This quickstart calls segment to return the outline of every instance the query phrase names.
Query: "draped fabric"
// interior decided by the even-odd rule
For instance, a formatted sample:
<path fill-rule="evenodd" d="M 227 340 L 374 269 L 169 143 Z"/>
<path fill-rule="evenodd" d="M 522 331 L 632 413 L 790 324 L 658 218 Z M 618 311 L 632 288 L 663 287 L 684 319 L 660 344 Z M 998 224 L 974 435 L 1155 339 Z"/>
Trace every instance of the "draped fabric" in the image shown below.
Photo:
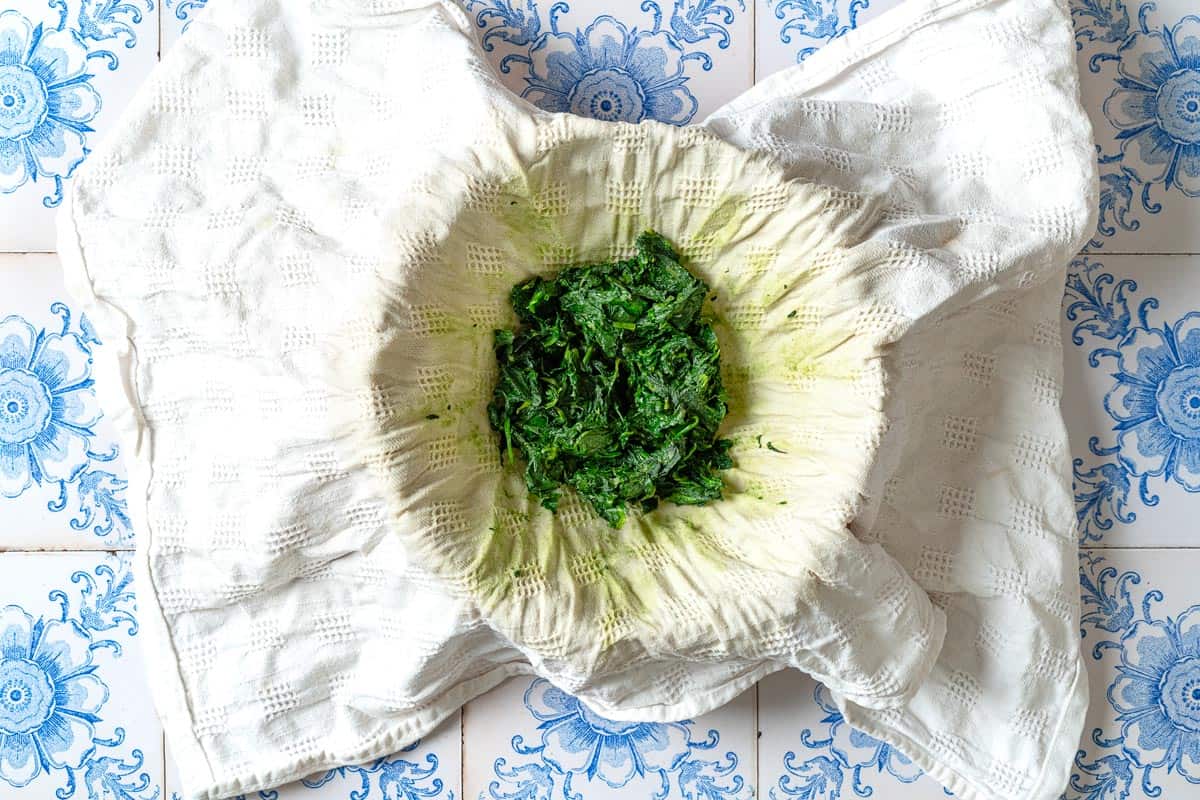
<path fill-rule="evenodd" d="M 897 747 L 962 798 L 1057 798 L 1066 782 L 1087 703 L 1078 645 L 1078 599 L 1057 316 L 1064 267 L 1092 227 L 1094 173 L 1090 128 L 1079 105 L 1068 14 L 1055 0 L 915 0 L 758 85 L 694 128 L 603 123 L 539 111 L 500 88 L 453 5 L 403 2 L 232 0 L 215 5 L 158 67 L 109 140 L 80 168 L 60 222 L 60 247 L 74 292 L 112 347 L 97 381 L 130 455 L 130 510 L 138 531 L 139 601 L 156 701 L 188 796 L 216 800 L 395 751 L 510 674 L 535 671 L 611 719 L 674 720 L 714 709 L 771 671 L 797 667 L 827 683 L 851 724 Z M 517 471 L 502 462 L 485 414 L 495 372 L 490 330 L 510 324 L 506 292 L 517 281 L 571 264 L 626 256 L 644 228 L 661 231 L 713 290 L 711 309 L 732 409 L 722 433 L 734 441 L 724 500 L 702 507 L 662 506 L 612 530 L 573 497 L 554 515 L 529 499 Z"/>

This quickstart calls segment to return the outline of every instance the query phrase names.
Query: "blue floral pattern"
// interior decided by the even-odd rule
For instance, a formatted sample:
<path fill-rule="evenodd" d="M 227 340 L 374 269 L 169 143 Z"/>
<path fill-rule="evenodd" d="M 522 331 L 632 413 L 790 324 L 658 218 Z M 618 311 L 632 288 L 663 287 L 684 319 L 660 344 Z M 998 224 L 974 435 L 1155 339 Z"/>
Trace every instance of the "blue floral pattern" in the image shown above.
<path fill-rule="evenodd" d="M 584 30 L 568 34 L 552 29 L 549 35 L 540 37 L 529 52 L 529 71 L 523 96 L 548 111 L 567 112 L 595 119 L 636 123 L 648 118 L 681 125 L 695 115 L 697 100 L 685 87 L 683 60 L 686 54 L 667 30 L 640 31 L 628 28 L 612 16 L 605 15 L 596 19 Z"/>
<path fill-rule="evenodd" d="M 155 800 L 161 793 L 145 772 L 143 751 L 135 748 L 126 750 L 126 731 L 105 722 L 104 715 L 111 690 L 100 673 L 97 655 L 103 651 L 119 662 L 124 652 L 124 644 L 137 634 L 127 557 L 108 556 L 92 570 L 72 573 L 72 588 L 54 589 L 47 598 L 61 608 L 58 615 L 36 616 L 17 604 L 0 608 L 0 790 L 59 784 L 53 793 L 61 800 L 83 795 L 92 800 L 110 796 L 119 800 Z"/>
<path fill-rule="evenodd" d="M 185 31 L 190 24 L 196 12 L 202 10 L 207 4 L 207 0 L 164 0 L 164 7 L 172 12 L 175 18 L 184 23 L 183 28 Z"/>
<path fill-rule="evenodd" d="M 1098 148 L 1100 171 L 1100 206 L 1097 233 L 1088 246 L 1099 249 L 1120 230 L 1135 231 L 1141 227 L 1140 215 L 1161 213 L 1163 196 L 1177 190 L 1184 197 L 1200 196 L 1200 17 L 1188 16 L 1165 26 L 1152 19 L 1157 9 L 1155 2 L 1143 2 L 1133 18 L 1123 0 L 1071 0 L 1077 47 L 1087 55 L 1088 70 L 1097 75 L 1110 70 L 1114 86 L 1102 107 L 1103 118 L 1110 126 L 1117 149 Z"/>
<path fill-rule="evenodd" d="M 1167 767 L 1194 783 L 1200 783 L 1200 604 L 1189 608 L 1176 618 L 1154 619 L 1147 617 L 1138 620 L 1122 633 L 1118 675 L 1108 691 L 1109 701 L 1118 712 L 1117 720 L 1121 723 L 1122 747 L 1137 768 Z"/>
<path fill-rule="evenodd" d="M 1073 261 L 1068 272 L 1064 297 L 1064 315 L 1071 332 L 1071 343 L 1086 350 L 1089 366 L 1099 369 L 1102 358 L 1120 358 L 1120 346 L 1138 326 L 1148 330 L 1148 314 L 1159 306 L 1156 298 L 1146 298 L 1137 309 L 1131 309 L 1129 295 L 1139 289 L 1133 279 L 1118 280 L 1100 264 L 1085 256 Z M 1097 541 L 1117 523 L 1130 524 L 1137 520 L 1136 512 L 1128 506 L 1138 500 L 1143 506 L 1156 506 L 1160 498 L 1149 489 L 1150 473 L 1143 471 L 1140 476 L 1132 472 L 1142 459 L 1110 458 L 1122 452 L 1120 445 L 1103 446 L 1099 437 L 1092 437 L 1088 443 L 1088 455 L 1107 459 L 1101 463 L 1087 463 L 1082 455 L 1075 458 L 1073 464 L 1077 527 L 1082 542 Z M 1119 376 L 1105 403 L 1111 414 L 1114 398 L 1120 403 L 1121 385 Z M 1118 431 L 1130 452 L 1136 454 L 1137 434 Z M 1125 410 L 1116 421 L 1119 427 L 1121 418 L 1129 418 Z"/>
<path fill-rule="evenodd" d="M 0 512 L 5 501 L 38 489 L 50 491 L 46 504 L 49 511 L 74 513 L 68 524 L 75 530 L 88 531 L 113 545 L 128 545 L 133 541 L 124 494 L 127 481 L 109 467 L 119 454 L 118 448 L 96 449 L 97 425 L 103 417 L 92 385 L 93 348 L 101 344 L 86 317 L 75 317 L 65 303 L 52 303 L 50 310 L 60 323 L 54 329 L 36 325 L 14 314 L 0 320 Z"/>
<path fill-rule="evenodd" d="M 783 763 L 784 773 L 768 793 L 772 800 L 827 798 L 837 800 L 849 780 L 849 788 L 858 796 L 865 797 L 873 795 L 872 778 L 885 775 L 903 784 L 915 783 L 924 773 L 909 759 L 893 747 L 860 731 L 848 727 L 841 712 L 833 702 L 826 687 L 818 683 L 813 696 L 814 702 L 824 715 L 818 723 L 823 726 L 823 735 L 817 735 L 807 727 L 800 732 L 799 741 L 805 749 L 801 752 L 787 751 Z"/>
<path fill-rule="evenodd" d="M 1115 422 L 1118 458 L 1131 474 L 1138 477 L 1165 475 L 1191 492 L 1200 491 L 1200 312 L 1191 312 L 1170 326 L 1150 327 L 1144 317 L 1114 349 L 1102 349 L 1098 355 L 1115 359 L 1115 384 L 1105 397 L 1105 407 Z"/>
<path fill-rule="evenodd" d="M 639 8 L 648 16 L 646 27 L 633 26 L 608 14 L 596 17 L 583 28 L 564 30 L 560 23 L 571 7 L 565 2 L 554 2 L 544 20 L 534 0 L 468 0 L 467 5 L 482 33 L 481 42 L 485 52 L 497 54 L 500 72 L 519 75 L 522 81 L 521 95 L 545 110 L 572 113 L 596 119 L 636 123 L 648 119 L 680 125 L 693 121 L 700 104 L 688 85 L 694 74 L 693 64 L 701 71 L 712 70 L 712 55 L 697 46 L 712 39 L 718 51 L 730 45 L 729 27 L 735 19 L 734 7 L 711 0 L 676 0 L 667 16 L 655 0 L 644 0 Z"/>
<path fill-rule="evenodd" d="M 525 705 L 540 722 L 543 759 L 559 772 L 584 774 L 589 779 L 597 778 L 614 787 L 624 786 L 632 780 L 654 774 L 660 778 L 677 767 L 690 753 L 688 729 L 680 724 L 648 724 L 608 720 L 594 713 L 576 699 L 543 680 L 536 680 L 525 694 Z"/>
<path fill-rule="evenodd" d="M 774 0 L 768 0 L 768 5 L 773 8 L 775 18 L 784 22 L 777 34 L 783 44 L 798 44 L 795 57 L 797 62 L 801 62 L 825 44 L 857 27 L 859 13 L 869 8 L 870 0 Z"/>
<path fill-rule="evenodd" d="M 378 785 L 379 795 L 384 800 L 428 800 L 435 798 L 442 800 L 455 800 L 454 792 L 447 790 L 445 782 L 440 776 L 438 755 L 431 753 L 426 754 L 422 764 L 409 760 L 406 756 L 416 750 L 422 743 L 418 740 L 402 750 L 399 754 L 375 760 L 371 764 L 342 767 L 304 779 L 300 783 L 307 788 L 316 789 L 336 781 L 347 782 L 352 786 L 356 780 L 359 785 L 348 793 L 349 800 L 369 800 L 373 795 L 374 786 Z"/>
<path fill-rule="evenodd" d="M 1200 17 L 1187 16 L 1171 29 L 1153 30 L 1143 28 L 1132 33 L 1119 47 L 1118 84 L 1103 106 L 1105 116 L 1118 130 L 1123 156 L 1135 149 L 1139 160 L 1147 169 L 1143 180 L 1176 187 L 1189 196 L 1200 196 Z"/>
<path fill-rule="evenodd" d="M 40 332 L 20 317 L 10 316 L 0 321 L 0 496 L 17 497 L 35 482 L 72 482 L 87 465 L 89 446 L 101 414 L 92 385 L 91 373 L 92 354 L 77 334 Z"/>
<path fill-rule="evenodd" d="M 1134 595 L 1134 588 L 1143 582 L 1142 576 L 1133 570 L 1120 572 L 1097 553 L 1081 552 L 1081 583 L 1084 612 L 1081 632 L 1085 640 L 1093 636 L 1092 657 L 1098 661 L 1114 652 L 1119 662 L 1104 695 L 1115 714 L 1116 730 L 1111 734 L 1100 726 L 1091 730 L 1089 739 L 1101 752 L 1091 757 L 1080 749 L 1066 799 L 1073 800 L 1121 800 L 1138 790 L 1147 797 L 1160 797 L 1163 788 L 1156 783 L 1156 774 L 1178 775 L 1190 783 L 1200 782 L 1200 606 L 1191 606 L 1175 617 L 1158 615 L 1154 606 L 1164 600 L 1164 593 L 1153 588 Z"/>
<path fill-rule="evenodd" d="M 57 181 L 71 174 L 88 152 L 84 134 L 92 131 L 88 124 L 98 113 L 101 103 L 100 96 L 90 83 L 91 74 L 87 72 L 88 49 L 74 30 L 45 30 L 42 25 L 34 25 L 18 10 L 0 12 L 0 192 L 11 193 L 28 181 L 42 177 Z"/>
<path fill-rule="evenodd" d="M 143 20 L 143 5 L 112 0 L 79 0 L 75 14 L 69 14 L 67 0 L 50 0 L 47 7 L 58 12 L 55 24 L 32 20 L 15 8 L 0 12 L 0 195 L 14 193 L 23 186 L 47 180 L 52 187 L 42 203 L 51 208 L 62 202 L 63 184 L 90 152 L 88 136 L 93 130 L 91 124 L 102 109 L 102 99 L 94 84 L 93 62 L 114 71 L 120 62 L 116 54 L 103 43 L 121 41 L 127 49 L 137 44 L 134 27 Z M 146 11 L 153 6 L 145 0 Z"/>
<path fill-rule="evenodd" d="M 15 787 L 27 785 L 44 770 L 68 768 L 77 770 L 94 750 L 93 735 L 99 712 L 108 698 L 108 688 L 96 674 L 88 634 L 72 620 L 36 620 L 18 606 L 10 605 L 0 610 L 0 741 L 0 779 Z"/>
<path fill-rule="evenodd" d="M 1116 523 L 1131 524 L 1138 517 L 1130 505 L 1156 506 L 1161 498 L 1151 486 L 1151 479 L 1165 480 L 1192 494 L 1200 491 L 1200 313 L 1192 312 L 1165 324 L 1152 323 L 1151 314 L 1160 306 L 1157 298 L 1149 297 L 1133 308 L 1129 297 L 1139 289 L 1134 279 L 1117 280 L 1102 264 L 1084 256 L 1072 263 L 1066 285 L 1064 312 L 1075 345 L 1086 349 L 1088 364 L 1094 368 L 1107 367 L 1113 381 L 1104 398 L 1104 407 L 1112 422 L 1110 444 L 1095 436 L 1088 441 L 1088 456 L 1103 459 L 1099 464 L 1078 456 L 1074 462 L 1074 490 L 1079 531 L 1082 541 L 1096 541 Z"/>
<path fill-rule="evenodd" d="M 494 762 L 495 779 L 487 790 L 493 800 L 532 799 L 584 800 L 593 787 L 622 788 L 632 796 L 662 799 L 703 797 L 712 800 L 749 798 L 752 792 L 745 779 L 737 772 L 739 760 L 732 751 L 715 760 L 703 756 L 718 746 L 720 734 L 711 729 L 704 740 L 694 740 L 691 721 L 672 723 L 640 723 L 616 721 L 599 716 L 570 695 L 541 679 L 535 679 L 524 693 L 524 706 L 537 722 L 541 743 L 529 746 L 521 734 L 512 737 L 512 750 L 523 759 L 512 765 L 504 756 Z"/>

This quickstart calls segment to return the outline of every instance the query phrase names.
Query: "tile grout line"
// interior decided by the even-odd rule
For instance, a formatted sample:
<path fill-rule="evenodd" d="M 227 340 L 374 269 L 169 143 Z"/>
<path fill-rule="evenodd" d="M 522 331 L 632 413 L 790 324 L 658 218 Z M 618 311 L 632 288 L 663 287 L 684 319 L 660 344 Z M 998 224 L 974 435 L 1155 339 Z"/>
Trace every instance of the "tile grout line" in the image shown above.
<path fill-rule="evenodd" d="M 751 87 L 757 83 L 757 73 L 758 31 L 757 20 L 758 0 L 750 0 L 751 4 L 751 45 L 752 49 L 751 56 Z"/>
<path fill-rule="evenodd" d="M 0 555 L 9 554 L 52 555 L 80 555 L 89 554 L 116 555 L 123 553 L 135 553 L 135 548 L 14 548 L 0 547 Z"/>
<path fill-rule="evenodd" d="M 165 728 L 162 728 L 161 733 L 162 746 L 161 750 L 162 772 L 162 800 L 172 800 L 174 795 L 170 793 L 168 770 L 168 746 Z M 158 20 L 156 65 L 162 61 L 164 40 L 164 17 L 166 0 L 159 0 L 156 10 Z M 161 719 L 159 723 L 161 728 Z"/>
<path fill-rule="evenodd" d="M 1075 257 L 1097 257 L 1110 256 L 1133 257 L 1192 257 L 1200 255 L 1200 253 L 1184 251 L 1111 251 L 1107 250 L 1091 251 L 1086 250 L 1078 252 Z"/>
<path fill-rule="evenodd" d="M 1096 545 L 1088 544 L 1090 545 L 1080 545 L 1078 549 L 1081 551 L 1103 551 L 1107 550 L 1118 551 L 1200 551 L 1200 545 L 1106 545 L 1102 544 Z"/>
<path fill-rule="evenodd" d="M 136 553 L 136 547 L 98 547 L 94 548 L 82 547 L 14 547 L 0 546 L 0 554 L 10 553 L 19 554 L 41 554 L 45 555 L 66 554 L 87 554 L 91 553 L 116 555 L 120 553 Z"/>
<path fill-rule="evenodd" d="M 754 697 L 752 718 L 753 722 L 752 739 L 752 750 L 754 765 L 754 778 L 753 797 L 761 797 L 762 785 L 762 767 L 760 753 L 760 739 L 761 735 L 760 724 L 760 681 L 756 681 L 754 685 Z"/>

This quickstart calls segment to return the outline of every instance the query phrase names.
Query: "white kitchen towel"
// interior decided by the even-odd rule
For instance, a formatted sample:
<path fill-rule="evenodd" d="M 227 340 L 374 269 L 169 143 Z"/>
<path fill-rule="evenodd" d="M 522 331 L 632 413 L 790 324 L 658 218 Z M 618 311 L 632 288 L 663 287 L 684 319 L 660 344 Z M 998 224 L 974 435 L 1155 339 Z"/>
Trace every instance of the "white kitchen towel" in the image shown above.
<path fill-rule="evenodd" d="M 864 542 L 880 543 L 923 586 L 949 619 L 946 639 L 936 664 L 915 697 L 897 709 L 875 710 L 838 697 L 849 723 L 894 745 L 961 797 L 1057 798 L 1067 783 L 1087 704 L 1087 678 L 1079 652 L 1077 562 L 1067 436 L 1059 411 L 1062 383 L 1060 321 L 1063 269 L 1093 225 L 1095 177 L 1090 125 L 1080 105 L 1066 4 L 1048 0 L 910 3 L 815 54 L 801 69 L 776 74 L 714 114 L 707 124 L 731 143 L 772 151 L 793 175 L 849 190 L 887 196 L 886 223 L 874 233 L 897 247 L 897 269 L 877 297 L 916 319 L 884 361 L 892 379 L 884 412 L 891 423 L 868 487 L 869 500 L 852 527 Z"/>
<path fill-rule="evenodd" d="M 1054 798 L 1065 785 L 1085 709 L 1065 431 L 1061 422 L 1057 308 L 1063 268 L 1090 228 L 1094 180 L 1089 126 L 1078 104 L 1068 14 L 1053 0 L 911 2 L 749 91 L 696 129 L 608 125 L 538 112 L 498 86 L 455 7 L 407 2 L 224 0 L 165 59 L 107 144 L 81 168 L 62 218 L 60 248 L 76 293 L 110 344 L 105 405 L 130 447 L 131 510 L 138 530 L 139 600 L 155 696 L 189 797 L 220 798 L 394 751 L 509 674 L 537 670 L 612 718 L 660 720 L 703 713 L 775 669 L 800 666 L 830 684 L 852 723 L 897 746 L 961 797 Z M 486 395 L 486 336 L 461 337 L 503 322 L 497 300 L 519 276 L 588 257 L 621 255 L 646 223 L 658 225 L 734 306 L 716 306 L 730 351 L 731 384 L 750 399 L 773 393 L 814 406 L 810 425 L 774 412 L 750 420 L 801 446 L 775 482 L 744 429 L 733 503 L 714 517 L 662 517 L 695 533 L 653 537 L 670 525 L 623 529 L 614 546 L 588 547 L 583 509 L 559 524 L 530 508 L 497 504 L 491 522 L 518 543 L 495 557 L 478 512 L 505 494 L 477 405 Z M 823 343 L 756 375 L 765 340 Z M 446 426 L 423 424 L 435 399 L 448 405 Z M 779 493 L 787 511 L 744 508 Z"/>

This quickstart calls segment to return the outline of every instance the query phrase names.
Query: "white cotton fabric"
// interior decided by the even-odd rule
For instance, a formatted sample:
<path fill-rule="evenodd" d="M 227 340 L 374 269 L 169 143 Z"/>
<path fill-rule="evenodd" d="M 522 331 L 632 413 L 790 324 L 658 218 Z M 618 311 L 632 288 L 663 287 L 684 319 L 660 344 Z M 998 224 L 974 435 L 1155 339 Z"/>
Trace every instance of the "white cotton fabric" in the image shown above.
<path fill-rule="evenodd" d="M 1095 179 L 1090 128 L 1079 105 L 1068 11 L 1055 0 L 914 0 L 758 85 L 694 129 L 611 125 L 540 113 L 494 81 L 460 11 L 438 2 L 227 0 L 213 6 L 164 60 L 108 142 L 80 168 L 60 224 L 60 249 L 74 291 L 106 340 L 105 406 L 127 444 L 131 513 L 138 531 L 139 606 L 155 699 L 188 797 L 213 800 L 394 752 L 509 675 L 537 671 L 609 717 L 666 721 L 710 711 L 772 671 L 797 666 L 829 684 L 852 725 L 896 746 L 961 798 L 1056 798 L 1066 784 L 1085 711 L 1067 439 L 1062 422 L 1058 305 L 1064 267 L 1091 229 Z M 478 404 L 488 396 L 486 330 L 503 320 L 503 291 L 522 275 L 581 259 L 624 254 L 642 225 L 658 226 L 732 305 L 717 325 L 744 396 L 772 398 L 736 431 L 735 501 L 697 514 L 637 519 L 598 549 L 582 509 L 562 520 L 502 501 L 504 477 L 489 459 Z M 811 359 L 754 374 L 756 357 L 816 338 Z M 762 427 L 798 448 L 781 469 L 748 444 Z M 487 525 L 503 521 L 528 551 L 488 555 Z M 768 514 L 746 498 L 774 491 L 789 499 Z M 531 231 L 505 210 L 515 205 L 542 222 Z M 654 536 L 679 521 L 701 538 Z M 696 556 L 696 540 L 728 568 Z M 451 413 L 422 425 L 444 399 Z M 466 341 L 466 320 L 486 333 Z"/>
<path fill-rule="evenodd" d="M 885 423 L 880 350 L 904 324 L 900 315 L 873 302 L 874 286 L 891 266 L 891 248 L 864 235 L 880 213 L 873 197 L 784 178 L 777 162 L 721 141 L 700 127 L 682 130 L 665 125 L 617 126 L 570 116 L 534 117 L 498 92 L 498 133 L 474 145 L 468 167 L 437 161 L 427 189 L 380 197 L 371 206 L 388 212 L 386 251 L 400 243 L 396 258 L 348 292 L 354 317 L 371 321 L 369 337 L 341 335 L 337 312 L 328 311 L 330 330 L 321 341 L 334 369 L 310 373 L 308 386 L 324 385 L 330 408 L 319 447 L 340 442 L 339 463 L 365 463 L 386 503 L 389 536 L 472 608 L 541 674 L 614 715 L 686 716 L 739 665 L 767 661 L 804 669 L 868 707 L 892 706 L 911 695 L 940 647 L 945 620 L 920 587 L 879 546 L 861 543 L 848 529 Z M 705 506 L 662 505 L 613 529 L 570 492 L 553 515 L 528 494 L 519 465 L 503 467 L 486 411 L 497 379 L 491 329 L 517 323 L 507 300 L 510 287 L 548 269 L 627 255 L 648 227 L 678 243 L 690 269 L 707 283 L 731 410 L 722 425 L 735 466 L 723 474 L 726 497 Z M 643 691 L 639 682 L 671 684 L 681 662 L 703 670 L 689 684 Z"/>

